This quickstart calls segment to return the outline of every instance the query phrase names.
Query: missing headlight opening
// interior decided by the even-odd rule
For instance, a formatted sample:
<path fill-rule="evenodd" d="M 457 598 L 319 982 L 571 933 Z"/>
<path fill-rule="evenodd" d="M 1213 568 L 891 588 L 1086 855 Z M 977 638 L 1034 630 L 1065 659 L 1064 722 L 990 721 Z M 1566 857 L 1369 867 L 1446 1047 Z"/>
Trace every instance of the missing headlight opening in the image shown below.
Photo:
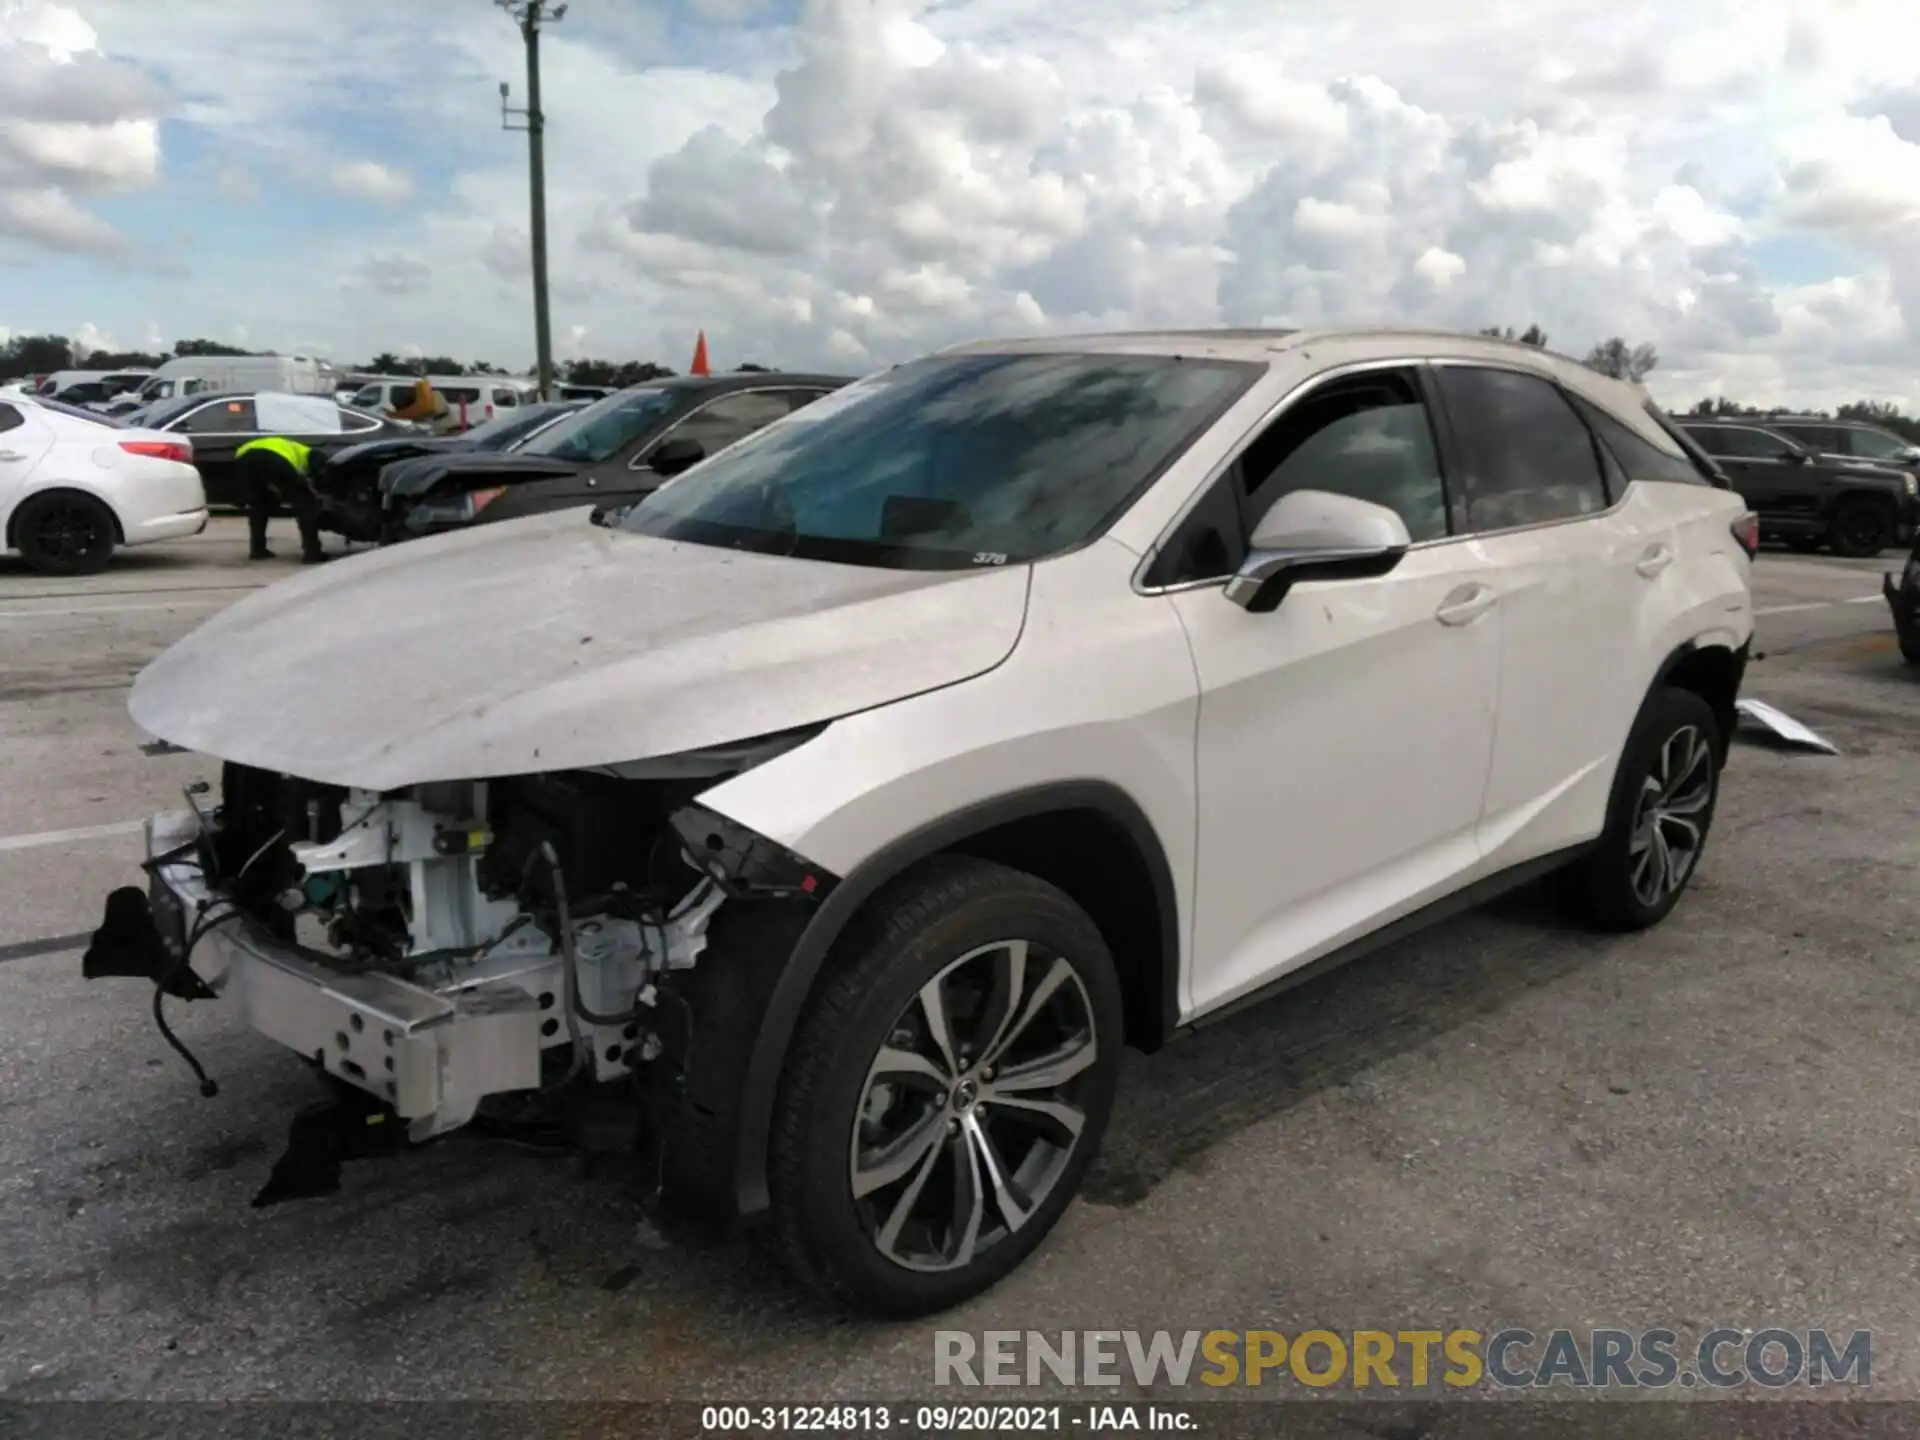
<path fill-rule="evenodd" d="M 764 744 L 635 767 L 420 785 L 385 793 L 325 785 L 228 762 L 219 800 L 153 822 L 150 903 L 130 890 L 97 938 L 88 974 L 144 975 L 182 998 L 237 997 L 252 1025 L 300 1053 L 353 1095 L 348 1109 L 376 1108 L 417 1144 L 465 1127 L 491 1097 L 551 1098 L 592 1083 L 637 1085 L 636 1148 L 664 1151 L 697 1052 L 713 1001 L 700 998 L 692 973 L 705 964 L 767 974 L 786 956 L 767 936 L 794 938 L 835 879 L 695 802 L 698 793 L 777 749 Z M 307 1118 L 295 1127 L 295 1141 L 328 1151 L 281 1170 L 321 1177 L 270 1186 L 275 1200 L 331 1190 L 343 1129 Z M 235 921 L 223 927 L 221 960 L 195 963 L 208 985 L 181 987 L 183 926 L 216 907 Z M 712 1054 L 721 1075 L 740 1068 L 734 1056 Z M 737 1015 L 717 1023 L 729 1035 L 740 1027 Z M 721 991 L 741 999 L 737 975 Z"/>

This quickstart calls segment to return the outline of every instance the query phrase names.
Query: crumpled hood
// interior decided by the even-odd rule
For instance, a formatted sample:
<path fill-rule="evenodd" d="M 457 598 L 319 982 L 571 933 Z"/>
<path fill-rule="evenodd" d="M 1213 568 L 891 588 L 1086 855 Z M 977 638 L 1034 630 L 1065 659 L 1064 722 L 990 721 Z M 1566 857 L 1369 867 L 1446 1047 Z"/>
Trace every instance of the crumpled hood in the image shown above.
<path fill-rule="evenodd" d="M 425 493 L 450 476 L 482 476 L 507 484 L 531 480 L 548 479 L 577 473 L 582 467 L 570 461 L 510 452 L 481 451 L 476 449 L 443 456 L 422 456 L 419 463 L 384 471 L 380 485 L 388 501 Z"/>
<path fill-rule="evenodd" d="M 970 678 L 996 667 L 1012 650 L 1026 618 L 1027 567 L 924 573 L 840 565 L 676 543 L 591 525 L 583 508 L 482 527 L 337 561 L 271 585 L 220 613 L 163 653 L 138 676 L 128 705 L 133 720 L 154 736 L 211 756 L 330 783 L 384 791 L 419 782 L 553 771 L 675 754 L 824 721 Z"/>
<path fill-rule="evenodd" d="M 355 443 L 334 451 L 328 456 L 330 465 L 347 466 L 368 463 L 388 463 L 400 458 L 443 455 L 468 452 L 476 448 L 471 441 L 462 436 L 420 436 L 416 437 L 388 437 Z"/>

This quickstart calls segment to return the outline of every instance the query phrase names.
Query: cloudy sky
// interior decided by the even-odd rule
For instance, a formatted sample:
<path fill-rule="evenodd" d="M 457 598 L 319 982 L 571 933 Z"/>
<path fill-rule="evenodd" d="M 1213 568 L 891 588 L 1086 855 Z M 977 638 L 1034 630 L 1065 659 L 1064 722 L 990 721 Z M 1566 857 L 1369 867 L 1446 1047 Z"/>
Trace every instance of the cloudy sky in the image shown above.
<path fill-rule="evenodd" d="M 1544 325 L 1555 348 L 1578 353 L 1610 333 L 1659 347 L 1654 393 L 1672 405 L 1720 391 L 1751 401 L 1824 405 L 1869 394 L 1920 409 L 1920 5 L 1910 0 L 1484 0 L 1475 8 L 1395 0 L 577 0 L 544 42 L 556 350 L 684 365 L 703 326 L 716 360 L 861 371 L 958 338 L 1023 331 L 1153 325 L 1379 323 Z M 498 81 L 525 92 L 519 35 L 489 0 L 372 5 L 313 0 L 0 0 L 0 328 L 140 347 L 191 335 L 353 358 L 410 347 L 524 366 L 532 360 L 524 136 L 500 132 Z"/>

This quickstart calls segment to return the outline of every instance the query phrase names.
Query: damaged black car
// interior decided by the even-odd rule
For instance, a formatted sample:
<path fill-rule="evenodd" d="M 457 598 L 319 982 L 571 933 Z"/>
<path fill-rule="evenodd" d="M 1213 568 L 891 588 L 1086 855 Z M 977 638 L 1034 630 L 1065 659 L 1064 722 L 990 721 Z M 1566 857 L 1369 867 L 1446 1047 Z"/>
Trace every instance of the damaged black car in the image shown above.
<path fill-rule="evenodd" d="M 382 538 L 390 541 L 414 538 L 483 523 L 584 506 L 610 511 L 628 507 L 680 472 L 848 383 L 846 377 L 751 372 L 737 375 L 667 378 L 615 392 L 505 453 L 472 451 L 421 457 L 405 465 L 389 467 L 381 479 Z"/>

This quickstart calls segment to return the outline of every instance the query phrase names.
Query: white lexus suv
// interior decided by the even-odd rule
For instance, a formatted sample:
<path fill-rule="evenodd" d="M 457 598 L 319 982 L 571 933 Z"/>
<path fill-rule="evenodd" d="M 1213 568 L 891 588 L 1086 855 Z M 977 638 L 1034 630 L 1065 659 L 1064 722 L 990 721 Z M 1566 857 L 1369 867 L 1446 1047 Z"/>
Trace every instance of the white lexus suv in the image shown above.
<path fill-rule="evenodd" d="M 249 1024 L 321 1068 L 360 1125 L 291 1146 L 259 1202 L 327 1192 L 370 1132 L 421 1142 L 507 1109 L 565 1115 L 596 1085 L 640 1095 L 633 1132 L 666 1199 L 770 1221 L 801 1273 L 851 1307 L 900 1316 L 949 1306 L 1012 1271 L 1061 1216 L 1102 1138 L 1123 1044 L 1146 1048 L 1373 944 L 1550 870 L 1588 921 L 1623 930 L 1657 923 L 1681 897 L 1702 856 L 1751 635 L 1752 516 L 1641 393 L 1536 348 L 1442 333 L 1220 331 L 1075 337 L 959 347 L 873 375 L 697 465 L 624 514 L 561 512 L 366 555 L 273 585 L 212 619 L 141 674 L 129 706 L 146 731 L 222 762 L 219 796 L 151 822 L 147 886 L 114 892 L 85 969 L 152 979 L 159 997 L 226 997 Z"/>

